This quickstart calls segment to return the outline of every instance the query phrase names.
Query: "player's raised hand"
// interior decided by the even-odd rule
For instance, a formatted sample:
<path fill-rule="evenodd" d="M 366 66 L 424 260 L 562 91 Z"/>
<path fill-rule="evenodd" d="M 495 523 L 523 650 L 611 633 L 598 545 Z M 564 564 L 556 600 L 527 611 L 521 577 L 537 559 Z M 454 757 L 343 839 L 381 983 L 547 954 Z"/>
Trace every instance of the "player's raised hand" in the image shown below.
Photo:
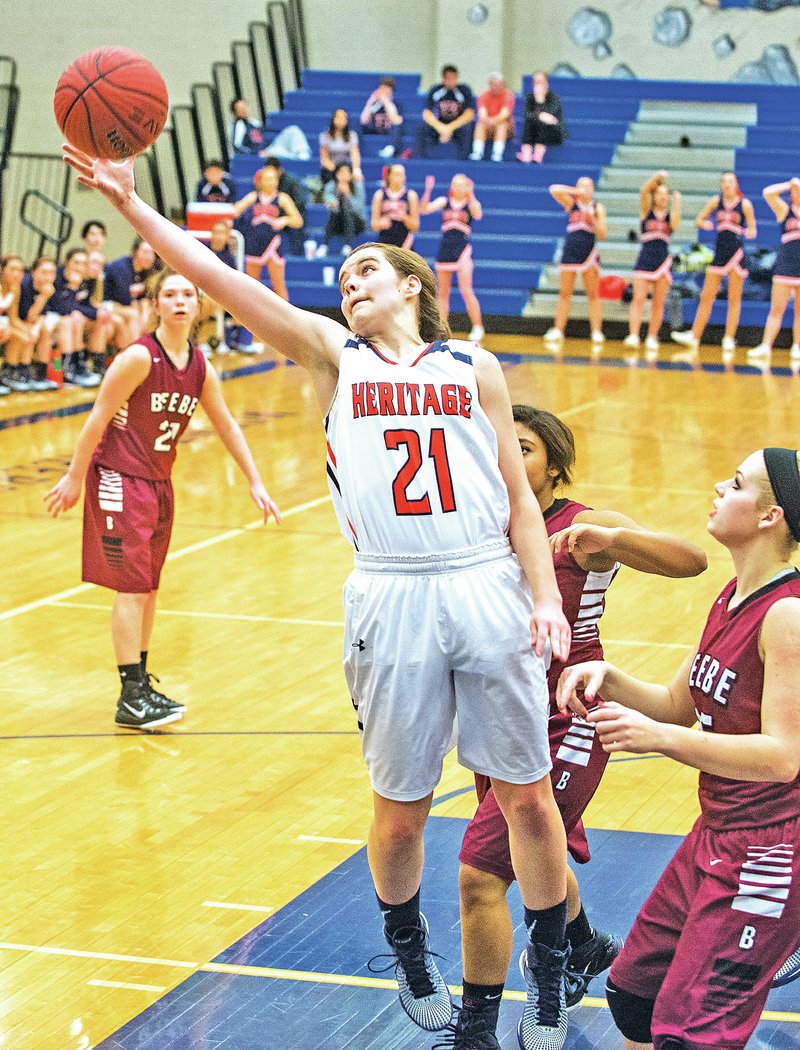
<path fill-rule="evenodd" d="M 643 753 L 658 750 L 659 731 L 662 727 L 659 723 L 637 711 L 633 710 L 615 702 L 601 702 L 597 707 L 588 713 L 587 720 L 596 726 L 602 747 L 608 753 L 623 751 L 635 753 Z"/>
<path fill-rule="evenodd" d="M 546 644 L 549 640 L 554 659 L 565 662 L 569 655 L 571 636 L 571 630 L 568 622 L 559 604 L 539 601 L 535 606 L 531 621 L 531 635 L 532 645 L 537 656 L 544 656 Z"/>
<path fill-rule="evenodd" d="M 557 684 L 556 700 L 559 710 L 563 713 L 571 711 L 586 719 L 589 712 L 584 699 L 590 703 L 595 701 L 609 666 L 605 661 L 587 661 L 564 669 Z M 581 691 L 583 699 L 577 694 Z"/>
<path fill-rule="evenodd" d="M 117 162 L 93 158 L 87 154 L 68 143 L 63 143 L 62 148 L 65 161 L 76 171 L 78 180 L 81 184 L 99 191 L 114 205 L 121 205 L 134 191 L 134 157 L 121 162 Z"/>
<path fill-rule="evenodd" d="M 56 519 L 59 513 L 71 509 L 79 500 L 82 488 L 82 483 L 74 479 L 68 472 L 43 497 L 48 512 Z"/>
<path fill-rule="evenodd" d="M 281 515 L 277 504 L 273 501 L 262 483 L 258 482 L 250 487 L 250 493 L 251 497 L 258 507 L 263 511 L 265 524 L 269 520 L 270 516 L 274 517 L 277 523 L 281 522 Z"/>

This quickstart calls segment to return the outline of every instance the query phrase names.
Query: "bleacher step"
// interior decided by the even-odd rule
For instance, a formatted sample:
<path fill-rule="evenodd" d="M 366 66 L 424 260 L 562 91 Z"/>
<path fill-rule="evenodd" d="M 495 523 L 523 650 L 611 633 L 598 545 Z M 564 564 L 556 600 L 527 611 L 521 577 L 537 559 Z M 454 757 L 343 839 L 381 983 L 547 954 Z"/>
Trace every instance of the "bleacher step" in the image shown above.
<path fill-rule="evenodd" d="M 699 124 L 688 121 L 680 123 L 650 122 L 637 121 L 629 127 L 625 140 L 626 144 L 637 146 L 680 146 L 682 139 L 688 138 L 692 146 L 709 147 L 720 147 L 733 149 L 743 147 L 749 138 L 747 129 L 739 126 Z"/>
<path fill-rule="evenodd" d="M 684 123 L 743 126 L 752 125 L 758 122 L 758 105 L 749 103 L 709 102 L 705 101 L 677 101 L 652 99 L 641 101 L 638 116 L 639 121 L 667 123 Z"/>
<path fill-rule="evenodd" d="M 732 169 L 735 162 L 735 150 L 731 148 L 689 146 L 691 147 L 623 144 L 617 148 L 613 164 L 627 167 L 648 168 L 652 170 L 665 169 L 671 172 L 675 170 L 712 171 L 716 173 Z"/>

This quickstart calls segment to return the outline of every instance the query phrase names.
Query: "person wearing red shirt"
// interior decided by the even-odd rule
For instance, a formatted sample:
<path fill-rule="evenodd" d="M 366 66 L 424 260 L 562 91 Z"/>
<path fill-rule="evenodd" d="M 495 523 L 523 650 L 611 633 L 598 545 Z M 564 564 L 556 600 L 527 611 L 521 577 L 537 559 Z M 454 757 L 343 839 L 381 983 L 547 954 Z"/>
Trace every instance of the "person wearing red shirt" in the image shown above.
<path fill-rule="evenodd" d="M 486 139 L 492 139 L 492 150 L 491 159 L 496 162 L 502 161 L 506 142 L 514 133 L 513 113 L 515 102 L 515 96 L 506 86 L 504 78 L 500 72 L 490 74 L 488 81 L 488 89 L 478 97 L 478 116 L 474 130 L 471 160 L 483 160 Z"/>

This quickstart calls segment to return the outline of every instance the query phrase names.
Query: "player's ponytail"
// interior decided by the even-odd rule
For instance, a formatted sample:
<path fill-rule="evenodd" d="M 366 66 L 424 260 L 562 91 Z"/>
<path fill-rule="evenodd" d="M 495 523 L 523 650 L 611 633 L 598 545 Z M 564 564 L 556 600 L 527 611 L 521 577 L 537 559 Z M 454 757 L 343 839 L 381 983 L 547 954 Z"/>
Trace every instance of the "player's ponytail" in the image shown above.
<path fill-rule="evenodd" d="M 441 315 L 438 304 L 436 280 L 431 269 L 422 257 L 415 252 L 389 244 L 374 242 L 369 244 L 359 245 L 359 250 L 368 247 L 382 252 L 400 277 L 415 275 L 419 278 L 421 285 L 418 301 L 419 336 L 426 342 L 449 339 L 451 335 L 450 327 Z"/>

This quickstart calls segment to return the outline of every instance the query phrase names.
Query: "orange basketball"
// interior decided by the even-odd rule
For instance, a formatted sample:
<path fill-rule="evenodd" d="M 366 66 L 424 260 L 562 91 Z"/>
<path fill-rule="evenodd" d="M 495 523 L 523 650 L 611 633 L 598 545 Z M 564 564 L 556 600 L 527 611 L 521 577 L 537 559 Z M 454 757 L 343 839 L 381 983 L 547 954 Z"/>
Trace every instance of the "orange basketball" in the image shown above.
<path fill-rule="evenodd" d="M 168 115 L 168 94 L 163 78 L 149 61 L 134 51 L 120 47 L 104 47 L 86 53 L 77 58 L 62 75 L 57 85 L 54 98 L 54 112 L 59 126 L 70 143 L 91 156 L 104 159 L 121 160 L 141 152 L 155 141 L 163 129 Z"/>

